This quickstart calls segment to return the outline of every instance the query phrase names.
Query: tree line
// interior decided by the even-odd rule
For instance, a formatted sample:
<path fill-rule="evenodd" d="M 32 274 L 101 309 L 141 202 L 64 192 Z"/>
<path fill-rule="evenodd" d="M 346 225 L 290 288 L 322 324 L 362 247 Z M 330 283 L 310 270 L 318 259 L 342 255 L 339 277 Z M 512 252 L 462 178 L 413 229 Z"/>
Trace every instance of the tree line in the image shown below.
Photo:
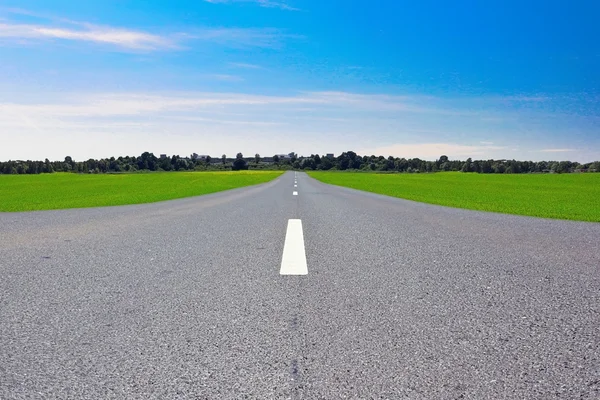
<path fill-rule="evenodd" d="M 553 173 L 600 172 L 600 161 L 583 164 L 569 161 L 528 161 L 506 160 L 451 160 L 444 154 L 434 161 L 429 161 L 416 158 L 407 158 L 375 156 L 361 156 L 352 151 L 347 151 L 336 157 L 313 154 L 307 157 L 299 156 L 294 153 L 282 156 L 262 157 L 258 154 L 253 157 L 244 157 L 242 153 L 238 153 L 235 158 L 228 158 L 225 154 L 218 158 L 194 155 L 183 157 L 177 155 L 156 157 L 153 153 L 145 152 L 138 156 L 115 157 L 100 159 L 89 159 L 85 161 L 76 161 L 68 155 L 63 161 L 32 161 L 12 160 L 0 163 L 0 174 L 35 174 L 59 172 L 88 173 L 110 173 L 158 171 L 195 171 L 210 170 L 283 169 L 312 170 L 344 170 L 415 173 L 446 171 L 455 171 L 481 173 Z"/>

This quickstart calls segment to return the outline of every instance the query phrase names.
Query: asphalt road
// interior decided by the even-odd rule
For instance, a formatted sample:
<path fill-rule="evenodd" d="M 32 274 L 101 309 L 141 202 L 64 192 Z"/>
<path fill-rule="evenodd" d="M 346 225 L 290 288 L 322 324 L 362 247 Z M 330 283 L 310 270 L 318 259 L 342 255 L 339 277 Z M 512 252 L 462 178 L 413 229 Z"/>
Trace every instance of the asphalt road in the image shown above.
<path fill-rule="evenodd" d="M 299 172 L 295 189 L 293 171 L 267 184 L 204 196 L 146 205 L 23 213 L 0 213 L 0 399 L 596 399 L 600 398 L 600 224 L 537 219 L 438 207 L 324 185 Z M 308 275 L 279 275 L 289 219 L 301 219 Z"/>

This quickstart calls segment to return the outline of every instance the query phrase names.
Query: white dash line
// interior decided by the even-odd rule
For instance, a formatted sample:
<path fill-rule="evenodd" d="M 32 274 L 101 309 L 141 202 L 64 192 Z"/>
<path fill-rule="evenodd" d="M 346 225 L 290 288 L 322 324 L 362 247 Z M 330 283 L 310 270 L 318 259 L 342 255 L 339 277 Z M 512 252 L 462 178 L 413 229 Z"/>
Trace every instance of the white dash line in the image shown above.
<path fill-rule="evenodd" d="M 308 274 L 302 224 L 301 219 L 290 219 L 288 222 L 286 235 L 280 271 L 280 275 L 306 275 Z"/>
<path fill-rule="evenodd" d="M 297 188 L 297 184 L 296 184 L 293 186 Z"/>
<path fill-rule="evenodd" d="M 297 191 L 293 191 L 293 195 L 296 196 L 298 195 L 298 192 Z"/>

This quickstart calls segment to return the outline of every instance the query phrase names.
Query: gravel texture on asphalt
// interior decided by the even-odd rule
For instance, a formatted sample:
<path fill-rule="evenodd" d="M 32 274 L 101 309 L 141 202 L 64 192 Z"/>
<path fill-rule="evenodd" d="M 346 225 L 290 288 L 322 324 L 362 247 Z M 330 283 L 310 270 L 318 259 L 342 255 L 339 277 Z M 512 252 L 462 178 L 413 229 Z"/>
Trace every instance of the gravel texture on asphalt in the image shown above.
<path fill-rule="evenodd" d="M 294 188 L 294 172 L 288 172 L 271 183 L 198 197 L 145 205 L 21 213 L 0 213 L 0 399 L 459 399 L 600 399 L 600 224 L 531 218 L 440 207 L 326 185 L 298 172 L 298 189 Z M 280 277 L 279 272 L 288 219 L 302 219 L 309 275 Z"/>

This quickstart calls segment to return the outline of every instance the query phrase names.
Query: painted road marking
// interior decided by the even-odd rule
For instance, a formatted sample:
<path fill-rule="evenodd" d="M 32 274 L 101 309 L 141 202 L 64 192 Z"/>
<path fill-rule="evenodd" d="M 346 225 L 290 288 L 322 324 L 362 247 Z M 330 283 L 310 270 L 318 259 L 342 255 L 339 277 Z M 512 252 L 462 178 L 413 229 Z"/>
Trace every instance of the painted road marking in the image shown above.
<path fill-rule="evenodd" d="M 297 191 L 293 191 L 293 195 L 296 196 L 298 195 L 298 192 Z"/>
<path fill-rule="evenodd" d="M 295 184 L 294 187 L 297 187 L 297 184 Z"/>
<path fill-rule="evenodd" d="M 303 234 L 302 223 L 300 219 L 290 219 L 288 223 L 280 271 L 280 275 L 306 275 L 308 274 Z"/>

